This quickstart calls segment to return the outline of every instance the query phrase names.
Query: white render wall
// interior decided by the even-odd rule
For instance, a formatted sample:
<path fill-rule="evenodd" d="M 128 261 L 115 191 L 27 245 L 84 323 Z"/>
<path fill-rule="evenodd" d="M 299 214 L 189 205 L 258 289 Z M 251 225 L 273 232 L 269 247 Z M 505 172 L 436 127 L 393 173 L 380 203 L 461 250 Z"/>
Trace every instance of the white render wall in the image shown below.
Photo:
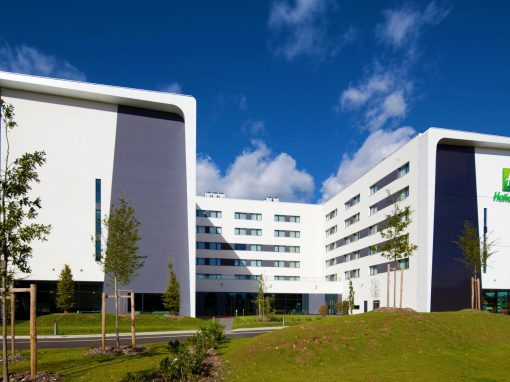
<path fill-rule="evenodd" d="M 321 251 L 322 246 L 321 225 L 316 223 L 321 219 L 322 210 L 319 205 L 308 204 L 204 197 L 197 197 L 197 209 L 221 211 L 222 218 L 196 218 L 197 225 L 213 225 L 222 228 L 222 234 L 197 234 L 197 242 L 217 242 L 253 244 L 300 246 L 300 253 L 259 251 L 212 250 L 204 249 L 196 249 L 197 257 L 281 261 L 300 261 L 300 268 L 222 266 L 196 265 L 196 272 L 203 274 L 219 274 L 227 276 L 219 280 L 197 279 L 197 292 L 257 292 L 258 284 L 257 280 L 232 280 L 235 274 L 262 275 L 266 279 L 266 293 L 340 294 L 339 283 L 325 281 L 322 270 Z M 262 230 L 262 236 L 235 235 L 235 228 L 253 228 Z M 262 214 L 262 220 L 243 220 L 235 219 L 235 212 L 254 213 Z M 275 222 L 274 215 L 291 215 L 300 217 L 300 223 L 284 222 Z M 274 230 L 300 231 L 300 237 L 275 237 Z M 286 281 L 274 280 L 274 276 L 300 276 L 300 281 Z"/>
<path fill-rule="evenodd" d="M 180 311 L 186 315 L 195 316 L 195 219 L 196 155 L 196 102 L 193 97 L 166 93 L 139 90 L 0 72 L 1 98 L 15 107 L 16 119 L 19 127 L 11 133 L 11 159 L 29 151 L 45 150 L 47 161 L 40 171 L 40 184 L 34 186 L 34 195 L 41 196 L 43 208 L 40 213 L 39 222 L 52 225 L 52 230 L 46 242 L 34 243 L 33 257 L 30 262 L 32 273 L 23 276 L 25 280 L 56 280 L 63 264 L 70 264 L 75 281 L 104 281 L 104 275 L 99 264 L 94 261 L 94 244 L 91 238 L 95 233 L 95 178 L 102 179 L 102 214 L 108 213 L 111 203 L 112 177 L 113 171 L 119 106 L 174 113 L 183 118 L 185 127 L 183 145 L 185 164 L 182 169 L 185 174 L 187 193 L 182 201 L 187 210 L 187 242 L 189 250 L 174 260 L 174 266 L 186 268 L 186 272 L 180 275 L 181 287 L 186 288 Z M 168 279 L 167 268 L 163 265 L 159 279 L 163 286 Z M 5 163 L 5 139 L 2 135 L 2 163 Z M 154 294 L 155 290 L 138 290 Z"/>

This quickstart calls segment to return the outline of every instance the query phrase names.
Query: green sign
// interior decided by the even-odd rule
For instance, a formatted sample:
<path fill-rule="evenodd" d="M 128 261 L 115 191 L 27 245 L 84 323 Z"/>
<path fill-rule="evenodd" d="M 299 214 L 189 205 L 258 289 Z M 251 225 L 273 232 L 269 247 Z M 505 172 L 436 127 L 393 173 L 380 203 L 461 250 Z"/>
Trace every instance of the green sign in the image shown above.
<path fill-rule="evenodd" d="M 510 192 L 510 168 L 503 168 L 502 175 L 502 191 Z"/>

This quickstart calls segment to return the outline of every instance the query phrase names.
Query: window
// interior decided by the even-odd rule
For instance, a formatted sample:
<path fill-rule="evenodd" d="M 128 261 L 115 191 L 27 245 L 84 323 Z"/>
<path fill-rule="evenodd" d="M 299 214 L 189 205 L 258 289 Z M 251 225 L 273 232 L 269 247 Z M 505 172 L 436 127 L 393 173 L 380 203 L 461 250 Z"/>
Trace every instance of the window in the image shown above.
<path fill-rule="evenodd" d="M 354 206 L 360 202 L 360 194 L 359 194 L 352 198 L 344 204 L 345 210 L 347 210 Z"/>
<path fill-rule="evenodd" d="M 222 232 L 222 231 L 221 227 L 207 226 L 196 226 L 196 233 L 205 234 L 221 234 Z"/>
<path fill-rule="evenodd" d="M 277 237 L 288 237 L 299 238 L 300 236 L 300 231 L 291 231 L 279 230 L 275 230 L 274 232 L 274 236 Z"/>
<path fill-rule="evenodd" d="M 209 265 L 214 266 L 220 266 L 221 264 L 221 259 L 211 258 L 209 260 Z"/>
<path fill-rule="evenodd" d="M 377 225 L 373 225 L 373 226 L 368 227 L 368 235 L 373 235 L 377 233 L 378 232 L 377 227 Z"/>
<path fill-rule="evenodd" d="M 401 177 L 409 172 L 409 162 L 407 163 L 398 169 L 398 176 Z"/>
<path fill-rule="evenodd" d="M 262 246 L 261 245 L 251 244 L 250 246 L 249 244 L 250 251 L 260 251 L 262 250 Z"/>
<path fill-rule="evenodd" d="M 260 275 L 243 275 L 237 274 L 233 277 L 237 280 L 258 280 L 260 279 Z"/>
<path fill-rule="evenodd" d="M 288 267 L 291 268 L 300 268 L 300 262 L 298 261 L 289 261 L 288 263 Z"/>
<path fill-rule="evenodd" d="M 261 267 L 262 265 L 262 261 L 260 260 L 250 260 L 249 262 L 249 266 L 254 267 Z"/>
<path fill-rule="evenodd" d="M 378 273 L 378 269 L 377 265 L 373 265 L 375 266 L 370 266 L 369 270 L 369 274 L 372 275 L 377 275 Z"/>
<path fill-rule="evenodd" d="M 348 280 L 350 279 L 359 278 L 359 269 L 354 269 L 356 270 L 346 271 L 345 274 L 345 279 Z"/>
<path fill-rule="evenodd" d="M 289 252 L 294 253 L 300 253 L 300 247 L 298 246 L 289 246 L 291 247 L 287 247 L 289 248 Z"/>
<path fill-rule="evenodd" d="M 237 266 L 247 266 L 247 261 L 245 260 L 239 259 L 235 259 L 234 261 L 234 265 Z"/>
<path fill-rule="evenodd" d="M 378 253 L 379 252 L 378 247 L 377 245 L 373 245 L 369 247 L 369 255 L 374 255 Z"/>
<path fill-rule="evenodd" d="M 196 249 L 205 249 L 206 243 L 204 242 L 197 242 L 196 245 Z"/>
<path fill-rule="evenodd" d="M 240 235 L 257 236 L 261 236 L 262 234 L 262 230 L 260 229 L 251 229 L 239 228 L 235 228 L 235 235 Z"/>
<path fill-rule="evenodd" d="M 274 220 L 277 222 L 285 222 L 300 223 L 300 216 L 282 215 L 275 215 L 275 216 Z"/>
<path fill-rule="evenodd" d="M 222 212 L 220 211 L 216 211 L 200 210 L 196 210 L 196 215 L 197 217 L 212 218 L 221 218 L 222 216 Z"/>
<path fill-rule="evenodd" d="M 206 248 L 212 250 L 221 250 L 221 243 L 209 242 L 207 243 L 206 244 Z"/>
<path fill-rule="evenodd" d="M 337 274 L 330 274 L 332 275 L 327 275 L 326 277 L 326 281 L 337 281 Z"/>
<path fill-rule="evenodd" d="M 197 258 L 196 261 L 196 265 L 205 265 L 205 258 Z"/>
<path fill-rule="evenodd" d="M 398 192 L 398 198 L 399 200 L 403 200 L 407 198 L 409 195 L 409 187 L 407 187 Z"/>
<path fill-rule="evenodd" d="M 373 184 L 370 188 L 369 193 L 371 195 L 375 194 L 378 190 L 378 186 L 376 183 L 374 186 Z"/>
<path fill-rule="evenodd" d="M 199 273 L 196 275 L 197 279 L 222 279 L 222 275 L 220 274 L 205 274 Z"/>
<path fill-rule="evenodd" d="M 235 219 L 242 220 L 262 220 L 262 216 L 261 214 L 253 213 L 235 212 Z"/>
<path fill-rule="evenodd" d="M 358 251 L 356 251 L 352 253 L 348 256 L 350 256 L 350 261 L 355 260 L 360 258 L 360 252 Z"/>
<path fill-rule="evenodd" d="M 405 258 L 405 259 L 398 260 L 399 264 L 399 269 L 409 269 L 409 258 Z"/>
<path fill-rule="evenodd" d="M 285 267 L 285 262 L 283 261 L 274 261 L 274 267 Z"/>
<path fill-rule="evenodd" d="M 337 216 L 337 209 L 332 210 L 334 211 L 329 212 L 326 216 L 326 221 L 328 221 L 332 219 Z"/>
<path fill-rule="evenodd" d="M 326 261 L 326 267 L 329 267 L 335 265 L 335 258 L 331 259 L 330 259 Z"/>
<path fill-rule="evenodd" d="M 336 225 L 332 227 L 330 227 L 330 228 L 326 230 L 326 236 L 329 236 L 337 232 L 337 227 Z"/>
<path fill-rule="evenodd" d="M 274 276 L 274 280 L 281 281 L 298 281 L 300 280 L 300 276 Z"/>
<path fill-rule="evenodd" d="M 357 232 L 345 238 L 345 244 L 348 244 L 359 240 L 361 237 L 359 232 Z"/>
<path fill-rule="evenodd" d="M 380 306 L 380 300 L 373 300 L 373 309 L 378 309 Z"/>
<path fill-rule="evenodd" d="M 348 227 L 357 222 L 359 222 L 360 218 L 360 214 L 358 213 L 354 215 L 345 220 L 345 227 Z"/>
<path fill-rule="evenodd" d="M 326 247 L 326 252 L 328 252 L 335 249 L 335 244 L 334 242 L 329 244 Z"/>
<path fill-rule="evenodd" d="M 275 246 L 274 248 L 274 252 L 285 252 L 285 246 Z"/>
<path fill-rule="evenodd" d="M 369 211 L 369 215 L 372 215 L 378 212 L 378 206 L 376 205 L 374 205 L 370 207 Z"/>
<path fill-rule="evenodd" d="M 102 253 L 101 238 L 102 234 L 101 219 L 101 179 L 95 179 L 95 238 L 95 260 L 100 261 L 102 256 L 101 251 Z"/>

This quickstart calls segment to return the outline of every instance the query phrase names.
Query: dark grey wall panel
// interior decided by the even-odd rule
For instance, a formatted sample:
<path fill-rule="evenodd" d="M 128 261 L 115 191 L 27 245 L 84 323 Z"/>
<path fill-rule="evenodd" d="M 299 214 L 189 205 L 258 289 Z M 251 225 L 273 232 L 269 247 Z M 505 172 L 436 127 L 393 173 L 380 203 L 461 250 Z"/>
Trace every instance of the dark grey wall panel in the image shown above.
<path fill-rule="evenodd" d="M 136 217 L 140 222 L 140 254 L 147 256 L 144 266 L 128 288 L 133 288 L 138 293 L 162 293 L 168 282 L 167 256 L 171 256 L 181 287 L 181 301 L 184 314 L 189 314 L 190 289 L 189 282 L 188 214 L 195 211 L 187 211 L 186 163 L 185 150 L 185 124 L 180 116 L 169 113 L 119 106 L 117 124 L 112 185 L 112 203 L 116 202 L 122 192 L 136 211 Z"/>
<path fill-rule="evenodd" d="M 478 221 L 475 160 L 474 148 L 439 144 L 437 148 L 436 161 L 436 178 L 432 272 L 431 301 L 431 311 L 442 311 L 463 309 L 470 307 L 470 273 L 462 263 L 458 260 L 462 255 L 459 249 L 453 242 L 463 230 L 463 221 L 468 220 L 476 227 L 478 227 Z"/>

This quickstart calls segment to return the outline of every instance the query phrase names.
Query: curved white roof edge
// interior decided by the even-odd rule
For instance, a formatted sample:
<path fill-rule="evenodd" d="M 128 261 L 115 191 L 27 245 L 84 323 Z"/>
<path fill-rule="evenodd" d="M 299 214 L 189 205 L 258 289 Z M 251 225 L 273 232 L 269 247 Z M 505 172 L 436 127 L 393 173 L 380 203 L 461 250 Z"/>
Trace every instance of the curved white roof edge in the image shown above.
<path fill-rule="evenodd" d="M 7 88 L 54 95 L 120 105 L 144 108 L 175 113 L 180 115 L 185 119 L 192 115 L 196 115 L 196 100 L 192 96 L 147 90 L 142 90 L 109 85 L 103 85 L 91 83 L 69 80 L 51 78 L 0 71 L 0 88 Z"/>

